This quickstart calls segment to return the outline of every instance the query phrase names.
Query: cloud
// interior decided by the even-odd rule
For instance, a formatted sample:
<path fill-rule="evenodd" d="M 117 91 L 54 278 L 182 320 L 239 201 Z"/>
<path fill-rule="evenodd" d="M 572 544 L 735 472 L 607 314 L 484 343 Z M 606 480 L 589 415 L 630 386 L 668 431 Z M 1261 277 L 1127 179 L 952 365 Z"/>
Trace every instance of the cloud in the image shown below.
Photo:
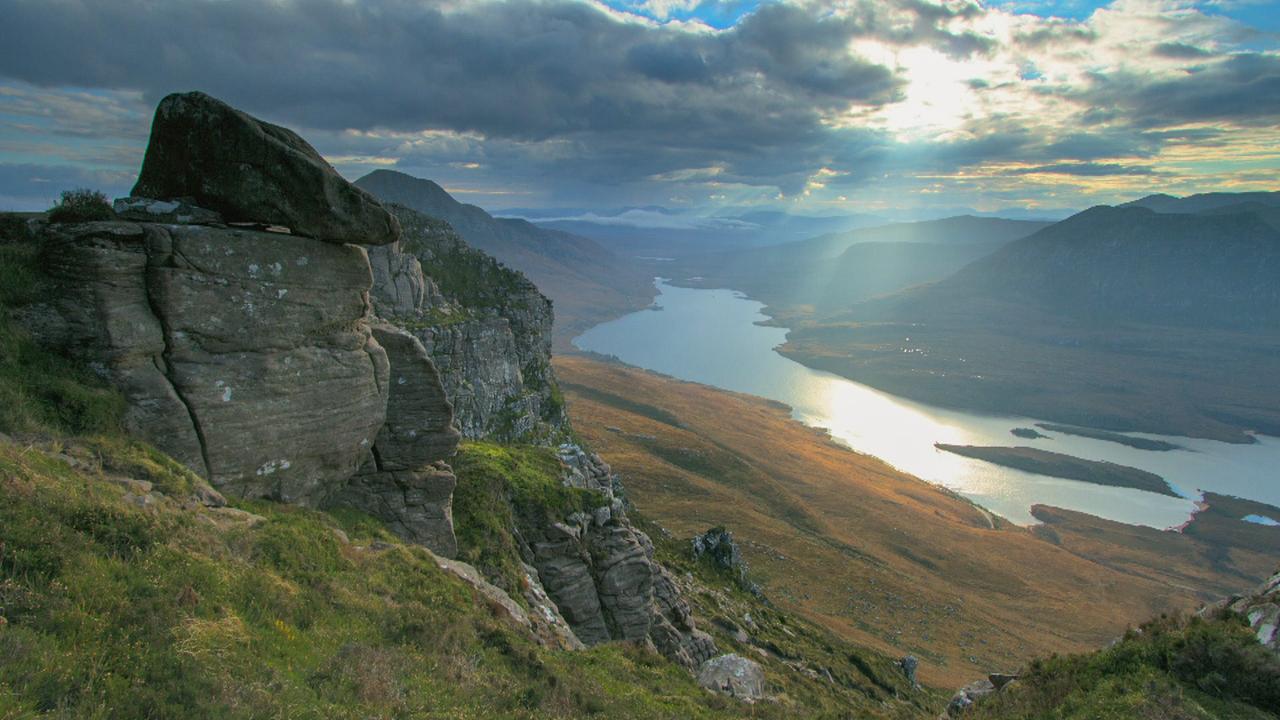
<path fill-rule="evenodd" d="M 1089 177 L 1122 176 L 1147 176 L 1155 174 L 1155 170 L 1147 166 L 1128 166 L 1110 163 L 1058 163 L 1058 164 L 1034 166 L 1010 170 L 1009 174 L 1020 175 L 1040 174 L 1045 175 L 1071 175 Z"/>
<path fill-rule="evenodd" d="M 389 166 L 456 187 L 525 194 L 533 205 L 601 206 L 810 203 L 878 203 L 927 196 L 974 204 L 981 193 L 1026 193 L 1030 203 L 1056 192 L 1091 202 L 1147 185 L 1220 181 L 1230 169 L 1203 159 L 1205 147 L 1236 158 L 1255 152 L 1280 119 L 1280 72 L 1275 39 L 1190 0 L 1117 0 L 1074 18 L 1039 17 L 1010 5 L 958 0 L 741 0 L 718 6 L 696 0 L 361 0 L 111 0 L 0 0 L 7 33 L 0 47 L 0 162 L 123 173 L 136 171 L 154 102 L 171 91 L 201 89 L 269 120 L 298 128 L 349 177 Z"/>
<path fill-rule="evenodd" d="M 0 197 L 4 198 L 9 209 L 24 211 L 41 211 L 52 207 L 64 190 L 84 187 L 103 190 L 112 198 L 126 195 L 137 177 L 133 173 L 94 169 L 65 165 L 20 164 L 0 163 Z"/>
<path fill-rule="evenodd" d="M 1214 54 L 1206 49 L 1179 42 L 1164 42 L 1156 45 L 1153 49 L 1153 53 L 1160 57 L 1175 59 L 1200 59 L 1212 56 Z"/>
<path fill-rule="evenodd" d="M 1109 108 L 1108 117 L 1122 117 L 1133 125 L 1144 127 L 1167 127 L 1190 122 L 1227 121 L 1243 125 L 1273 126 L 1280 123 L 1280 56 L 1258 53 L 1239 53 L 1175 76 L 1152 78 L 1148 75 L 1124 71 L 1093 76 L 1091 85 L 1079 93 L 1078 97 L 1092 106 Z"/>

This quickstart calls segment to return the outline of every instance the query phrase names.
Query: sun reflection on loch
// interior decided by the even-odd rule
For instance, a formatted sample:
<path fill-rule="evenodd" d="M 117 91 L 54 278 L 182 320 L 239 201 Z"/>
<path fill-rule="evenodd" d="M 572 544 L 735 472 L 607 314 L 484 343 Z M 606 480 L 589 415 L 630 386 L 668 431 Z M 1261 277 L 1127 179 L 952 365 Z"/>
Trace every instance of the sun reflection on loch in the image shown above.
<path fill-rule="evenodd" d="M 1115 520 L 1164 528 L 1182 524 L 1194 510 L 1200 490 L 1212 490 L 1280 504 L 1280 490 L 1273 481 L 1271 469 L 1280 465 L 1280 440 L 1264 437 L 1259 444 L 1246 446 L 1170 437 L 1192 451 L 1153 453 L 1080 437 L 1061 435 L 1042 447 L 1084 458 L 1130 465 L 1162 475 L 1187 497 L 1178 498 L 1032 474 L 937 450 L 934 443 L 1008 446 L 1028 443 L 1009 434 L 1013 427 L 1032 427 L 1036 419 L 987 416 L 923 405 L 797 363 L 773 351 L 785 340 L 786 329 L 761 325 L 761 304 L 728 290 L 685 289 L 658 282 L 660 312 L 640 312 L 594 327 L 574 341 L 581 349 L 615 355 L 628 363 L 681 378 L 787 403 L 799 421 L 827 430 L 835 440 L 927 481 L 945 486 L 1019 525 L 1036 522 L 1029 509 L 1039 503 L 1084 512 Z"/>

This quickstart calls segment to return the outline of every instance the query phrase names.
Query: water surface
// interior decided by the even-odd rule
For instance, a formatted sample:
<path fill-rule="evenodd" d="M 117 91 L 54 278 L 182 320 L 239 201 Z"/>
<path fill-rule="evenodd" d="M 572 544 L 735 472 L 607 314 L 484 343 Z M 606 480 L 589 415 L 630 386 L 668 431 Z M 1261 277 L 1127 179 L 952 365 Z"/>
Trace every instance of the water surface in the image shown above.
<path fill-rule="evenodd" d="M 765 319 L 761 304 L 733 291 L 680 288 L 658 281 L 657 310 L 644 310 L 594 327 L 573 341 L 581 349 L 616 356 L 627 363 L 684 379 L 780 401 L 790 405 L 797 420 L 824 429 L 855 450 L 881 458 L 901 470 L 952 489 L 994 512 L 1022 525 L 1035 522 L 1028 509 L 1034 504 L 1048 504 L 1124 522 L 1167 528 L 1186 522 L 1204 489 L 1280 505 L 1280 438 L 1262 437 L 1255 445 L 1236 445 L 1214 441 L 1144 434 L 1131 435 L 1174 442 L 1186 449 L 1164 452 L 1144 451 L 1109 442 L 1045 431 L 1052 439 L 1026 440 L 1009 434 L 1014 427 L 1032 427 L 1043 420 L 1014 416 L 990 416 L 930 406 L 885 393 L 827 372 L 810 369 L 773 351 L 785 340 L 786 329 L 756 325 Z M 936 450 L 933 443 L 1032 446 L 1094 460 L 1104 460 L 1148 470 L 1166 478 L 1182 498 L 1036 475 Z"/>

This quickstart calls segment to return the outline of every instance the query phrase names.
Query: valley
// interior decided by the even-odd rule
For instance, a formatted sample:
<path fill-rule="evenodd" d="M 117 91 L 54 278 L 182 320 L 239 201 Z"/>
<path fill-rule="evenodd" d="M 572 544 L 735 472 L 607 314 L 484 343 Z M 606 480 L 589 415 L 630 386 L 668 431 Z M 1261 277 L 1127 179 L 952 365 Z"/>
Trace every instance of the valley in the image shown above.
<path fill-rule="evenodd" d="M 1269 0 L 855 0 L 273 0 L 0 0 L 0 468 L 0 720 L 1280 720 L 1280 17 Z"/>
<path fill-rule="evenodd" d="M 1280 530 L 1218 517 L 1193 520 L 1207 531 L 1166 532 L 1055 510 L 1055 522 L 1028 530 L 1002 520 L 949 491 L 908 476 L 877 459 L 850 451 L 825 433 L 795 421 L 785 405 L 584 357 L 559 357 L 555 362 L 575 425 L 623 476 L 630 498 L 675 537 L 686 537 L 717 524 L 732 530 L 767 597 L 847 637 L 889 653 L 915 653 L 921 660 L 921 676 L 932 684 L 959 684 L 987 670 L 1018 667 L 1031 656 L 1103 646 L 1131 623 L 1162 612 L 1194 607 L 1202 599 L 1246 586 L 1274 570 L 1275 555 L 1258 546 L 1258 535 L 1276 543 Z M 1236 539 L 1216 523 L 1251 535 Z"/>
<path fill-rule="evenodd" d="M 823 317 L 794 318 L 783 353 L 801 362 L 927 403 L 993 413 L 1028 415 L 1098 429 L 1210 438 L 1230 442 L 1254 442 L 1251 433 L 1280 434 L 1280 309 L 1273 269 L 1280 260 L 1280 233 L 1258 200 L 1189 213 L 1157 212 L 1140 205 L 1093 208 L 1011 244 L 935 282 L 852 305 Z"/>

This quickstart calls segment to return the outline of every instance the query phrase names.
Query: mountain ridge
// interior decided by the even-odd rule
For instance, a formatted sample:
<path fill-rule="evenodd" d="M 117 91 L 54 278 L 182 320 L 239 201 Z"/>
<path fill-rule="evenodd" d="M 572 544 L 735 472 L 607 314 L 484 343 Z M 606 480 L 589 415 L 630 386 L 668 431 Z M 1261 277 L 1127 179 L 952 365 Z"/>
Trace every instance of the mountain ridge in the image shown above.
<path fill-rule="evenodd" d="M 377 170 L 356 180 L 354 184 L 382 200 L 399 204 L 426 215 L 446 221 L 470 245 L 487 253 L 529 277 L 554 303 L 556 318 L 554 333 L 558 346 L 566 347 L 569 339 L 593 325 L 648 305 L 654 294 L 650 276 L 590 239 L 565 232 L 541 228 L 525 220 L 496 218 L 478 206 L 458 202 L 436 182 L 389 170 Z"/>

